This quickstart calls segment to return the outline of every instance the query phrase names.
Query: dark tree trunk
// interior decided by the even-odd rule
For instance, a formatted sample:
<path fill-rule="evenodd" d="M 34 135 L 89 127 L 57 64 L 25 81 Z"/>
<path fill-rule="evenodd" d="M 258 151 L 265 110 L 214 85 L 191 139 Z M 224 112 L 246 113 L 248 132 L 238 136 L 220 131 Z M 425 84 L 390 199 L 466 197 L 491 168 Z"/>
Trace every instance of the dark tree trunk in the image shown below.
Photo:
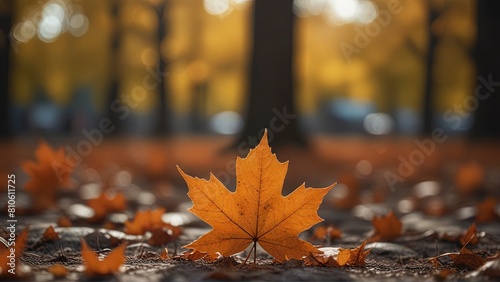
<path fill-rule="evenodd" d="M 159 101 L 158 118 L 155 130 L 155 134 L 159 136 L 167 135 L 171 132 L 169 124 L 166 119 L 169 119 L 169 101 L 167 95 L 165 71 L 167 65 L 163 55 L 161 45 L 163 40 L 167 35 L 167 29 L 166 25 L 167 23 L 165 15 L 165 11 L 167 8 L 167 0 L 163 0 L 157 7 L 155 7 L 157 14 L 158 20 L 157 41 L 157 50 L 159 55 L 158 72 L 159 79 L 158 84 L 158 93 Z"/>
<path fill-rule="evenodd" d="M 433 88 L 434 84 L 433 77 L 434 75 L 433 70 L 435 55 L 435 49 L 438 43 L 438 39 L 436 35 L 432 32 L 432 25 L 439 15 L 438 11 L 434 8 L 429 1 L 427 29 L 428 37 L 428 45 L 425 63 L 426 63 L 425 86 L 422 109 L 423 117 L 422 116 L 423 122 L 422 133 L 425 135 L 430 135 L 433 129 L 434 104 L 433 97 Z"/>
<path fill-rule="evenodd" d="M 0 1 L 0 78 L 0 137 L 3 138 L 10 137 L 12 132 L 10 126 L 11 125 L 10 118 L 10 94 L 9 89 L 10 47 L 10 36 L 9 36 L 12 26 L 12 5 L 11 1 Z"/>
<path fill-rule="evenodd" d="M 497 31 L 500 30 L 500 17 L 497 15 L 500 10 L 500 1 L 494 0 L 477 0 L 477 42 L 474 54 L 477 70 L 477 75 L 476 86 L 480 88 L 478 93 L 485 96 L 490 93 L 489 97 L 482 99 L 479 98 L 479 105 L 475 113 L 473 126 L 471 133 L 473 137 L 500 137 L 500 87 L 497 86 L 500 81 L 500 59 L 498 55 L 500 48 L 500 38 Z M 484 84 L 483 81 L 495 81 L 489 87 Z"/>
<path fill-rule="evenodd" d="M 234 146 L 240 149 L 247 149 L 256 145 L 255 138 L 260 139 L 264 128 L 268 128 L 270 143 L 275 146 L 287 143 L 302 145 L 306 144 L 305 140 L 299 131 L 298 124 L 293 98 L 293 73 L 294 17 L 292 7 L 293 1 L 287 0 L 274 0 L 270 1 L 254 1 L 253 47 L 251 60 L 250 81 L 246 124 L 239 138 Z"/>
<path fill-rule="evenodd" d="M 123 124 L 119 116 L 120 113 L 114 109 L 113 105 L 120 97 L 120 80 L 119 76 L 120 72 L 120 62 L 119 58 L 121 35 L 121 25 L 119 12 L 120 0 L 111 0 L 111 17 L 113 24 L 113 28 L 111 36 L 110 70 L 110 82 L 108 90 L 108 100 L 105 109 L 105 114 L 107 118 L 109 118 L 116 127 L 112 134 L 121 134 L 123 130 Z"/>

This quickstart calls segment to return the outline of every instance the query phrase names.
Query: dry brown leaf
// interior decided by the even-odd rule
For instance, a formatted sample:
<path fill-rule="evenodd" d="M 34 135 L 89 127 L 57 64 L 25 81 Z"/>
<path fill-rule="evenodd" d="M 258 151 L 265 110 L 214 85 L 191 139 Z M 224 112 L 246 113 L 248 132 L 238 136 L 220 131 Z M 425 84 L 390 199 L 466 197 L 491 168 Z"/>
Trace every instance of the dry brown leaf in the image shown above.
<path fill-rule="evenodd" d="M 208 254 L 206 253 L 201 252 L 197 250 L 190 250 L 192 251 L 187 251 L 180 254 L 180 257 L 187 260 L 194 261 L 207 258 Z"/>
<path fill-rule="evenodd" d="M 288 196 L 282 197 L 281 191 L 289 163 L 280 163 L 268 145 L 267 130 L 258 145 L 248 153 L 247 158 L 237 158 L 236 165 L 237 187 L 235 192 L 230 192 L 212 173 L 209 180 L 191 177 L 178 168 L 189 188 L 188 195 L 194 203 L 191 212 L 212 226 L 212 230 L 195 241 L 185 247 L 208 253 L 210 261 L 216 259 L 218 255 L 227 256 L 243 251 L 252 243 L 254 252 L 257 243 L 271 255 L 279 261 L 289 258 L 299 259 L 310 253 L 320 253 L 313 245 L 298 238 L 298 234 L 323 220 L 317 215 L 317 210 L 327 192 L 334 186 L 320 189 L 308 188 L 303 184 Z"/>
<path fill-rule="evenodd" d="M 461 165 L 457 171 L 455 179 L 455 185 L 458 191 L 462 196 L 466 196 L 471 194 L 477 191 L 483 186 L 484 182 L 484 170 L 482 166 L 475 162 L 471 162 Z"/>
<path fill-rule="evenodd" d="M 54 229 L 52 226 L 48 226 L 50 227 L 46 228 L 40 239 L 34 243 L 31 247 L 33 249 L 39 248 L 41 246 L 48 242 L 54 241 L 60 239 L 59 235 Z"/>
<path fill-rule="evenodd" d="M 117 227 L 116 224 L 109 220 L 107 220 L 102 224 L 102 228 L 110 230 L 114 230 L 118 228 Z"/>
<path fill-rule="evenodd" d="M 449 254 L 450 259 L 451 258 L 454 263 L 454 265 L 460 268 L 477 269 L 485 263 L 485 260 L 479 255 L 466 248 L 466 246 L 464 246 L 458 254 Z"/>
<path fill-rule="evenodd" d="M 22 167 L 26 174 L 30 175 L 30 180 L 25 184 L 24 188 L 31 196 L 34 202 L 33 206 L 36 209 L 43 209 L 53 207 L 56 205 L 57 195 L 57 189 L 68 185 L 70 175 L 73 169 L 73 167 L 67 163 L 65 154 L 63 148 L 59 148 L 57 151 L 52 149 L 44 140 L 41 140 L 39 145 L 35 152 L 37 162 L 27 161 L 22 163 Z"/>
<path fill-rule="evenodd" d="M 156 229 L 160 229 L 164 227 L 172 227 L 170 224 L 163 222 L 162 217 L 166 210 L 162 208 L 157 209 L 153 210 L 138 211 L 135 216 L 133 221 L 125 221 L 125 233 L 135 235 L 141 235 L 148 231 L 151 231 Z"/>
<path fill-rule="evenodd" d="M 160 257 L 163 260 L 168 260 L 172 258 L 169 256 L 168 249 L 165 247 L 163 251 L 161 252 Z"/>
<path fill-rule="evenodd" d="M 467 244 L 475 245 L 476 244 L 479 242 L 479 238 L 477 236 L 477 231 L 475 222 L 473 222 L 469 228 L 459 237 L 459 241 L 462 246 L 464 246 Z"/>
<path fill-rule="evenodd" d="M 59 234 L 54 230 L 53 226 L 49 226 L 44 232 L 41 239 L 44 242 L 48 242 L 52 241 L 60 239 L 59 238 Z"/>
<path fill-rule="evenodd" d="M 141 235 L 148 231 L 149 231 L 155 228 L 163 226 L 164 223 L 161 216 L 165 213 L 165 209 L 160 208 L 158 209 L 152 210 L 138 211 L 135 216 L 133 221 L 125 221 L 125 233 L 135 235 Z"/>
<path fill-rule="evenodd" d="M 71 221 L 68 217 L 64 216 L 60 217 L 57 221 L 57 225 L 60 227 L 70 227 L 72 226 L 72 222 Z"/>
<path fill-rule="evenodd" d="M 156 228 L 152 230 L 150 230 L 151 234 L 151 236 L 148 240 L 148 244 L 152 245 L 153 246 L 159 246 L 167 244 L 172 241 L 176 239 L 180 236 L 181 232 L 179 227 L 176 227 L 166 223 L 163 227 Z"/>
<path fill-rule="evenodd" d="M 135 235 L 141 235 L 147 232 L 151 232 L 151 236 L 148 240 L 149 245 L 158 246 L 164 245 L 176 239 L 180 236 L 181 232 L 181 228 L 170 224 L 163 221 L 162 217 L 165 212 L 163 208 L 154 210 L 138 211 L 135 216 L 133 221 L 125 221 L 125 233 Z"/>
<path fill-rule="evenodd" d="M 305 265 L 310 266 L 317 266 L 336 267 L 340 267 L 340 266 L 336 259 L 338 252 L 333 252 L 336 254 L 330 254 L 331 252 L 326 251 L 322 254 L 313 254 L 311 253 L 303 258 L 303 261 Z M 323 249 L 321 250 L 326 249 L 328 248 L 322 248 Z"/>
<path fill-rule="evenodd" d="M 476 216 L 475 221 L 479 223 L 484 223 L 497 220 L 500 218 L 498 214 L 496 213 L 495 208 L 498 202 L 498 200 L 494 198 L 488 197 L 490 198 L 487 198 L 481 203 L 477 205 L 477 212 Z"/>
<path fill-rule="evenodd" d="M 97 222 L 101 221 L 110 213 L 115 212 L 119 212 L 124 211 L 127 207 L 127 202 L 125 196 L 119 192 L 112 194 L 108 192 L 102 192 L 97 198 L 91 199 L 87 201 L 87 205 L 95 211 L 94 215 L 91 220 L 93 222 Z"/>
<path fill-rule="evenodd" d="M 2 248 L 0 250 L 0 277 L 7 278 L 11 279 L 19 276 L 19 269 L 20 257 L 23 251 L 26 246 L 28 235 L 28 229 L 24 229 L 17 237 L 15 241 L 9 241 L 8 240 L 9 244 L 6 249 Z M 14 262 L 11 266 L 11 257 L 14 256 Z"/>
<path fill-rule="evenodd" d="M 57 278 L 63 278 L 67 276 L 68 272 L 69 272 L 67 268 L 60 264 L 56 264 L 48 268 L 48 271 L 53 274 L 54 277 Z"/>
<path fill-rule="evenodd" d="M 337 257 L 337 261 L 340 266 L 345 266 L 343 265 L 352 266 L 364 266 L 365 264 L 365 260 L 366 256 L 370 253 L 371 249 L 365 251 L 364 248 L 366 244 L 365 240 L 361 245 L 356 248 L 350 249 L 346 249 L 340 248 Z"/>
<path fill-rule="evenodd" d="M 329 242 L 333 241 L 342 237 L 342 231 L 339 229 L 333 226 L 329 225 L 330 226 L 320 226 L 316 228 L 315 229 L 313 234 L 312 239 L 315 239 L 320 240 L 325 242 Z"/>
<path fill-rule="evenodd" d="M 484 265 L 485 261 L 481 256 L 477 254 L 466 248 L 467 242 L 465 246 L 463 246 L 459 253 L 446 253 L 433 257 L 429 258 L 429 262 L 430 262 L 435 266 L 440 266 L 439 258 L 447 256 L 453 261 L 454 267 L 470 269 L 474 270 Z"/>
<path fill-rule="evenodd" d="M 375 216 L 372 220 L 372 224 L 374 228 L 374 233 L 368 240 L 369 242 L 384 240 L 388 241 L 393 240 L 398 237 L 402 234 L 402 224 L 400 220 L 396 217 L 392 210 L 386 216 L 380 217 Z"/>
<path fill-rule="evenodd" d="M 84 239 L 81 242 L 82 253 L 82 257 L 84 261 L 85 267 L 85 271 L 86 275 L 90 277 L 97 276 L 103 276 L 111 274 L 117 272 L 122 264 L 125 262 L 125 258 L 124 253 L 126 245 L 123 244 L 113 250 L 104 260 L 100 260 L 97 254 L 93 250 L 89 248 Z"/>

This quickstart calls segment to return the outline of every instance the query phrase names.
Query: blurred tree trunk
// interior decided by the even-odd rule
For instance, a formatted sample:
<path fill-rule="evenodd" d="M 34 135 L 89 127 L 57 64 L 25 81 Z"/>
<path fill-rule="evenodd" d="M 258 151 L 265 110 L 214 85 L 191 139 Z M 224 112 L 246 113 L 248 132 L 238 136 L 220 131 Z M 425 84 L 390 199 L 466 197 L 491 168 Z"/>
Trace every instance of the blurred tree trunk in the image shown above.
<path fill-rule="evenodd" d="M 119 57 L 120 57 L 121 26 L 120 15 L 120 0 L 111 0 L 110 4 L 111 13 L 110 17 L 113 24 L 113 28 L 111 32 L 111 41 L 110 64 L 110 82 L 108 90 L 108 100 L 105 107 L 106 111 L 105 116 L 109 118 L 116 127 L 112 134 L 121 134 L 123 130 L 123 124 L 119 117 L 120 113 L 114 109 L 113 104 L 116 101 L 120 99 L 120 72 L 121 66 Z"/>
<path fill-rule="evenodd" d="M 251 59 L 250 86 L 247 107 L 247 119 L 243 130 L 234 147 L 246 149 L 255 145 L 253 139 L 260 138 L 264 128 L 268 129 L 271 144 L 275 146 L 288 143 L 306 146 L 305 139 L 299 131 L 298 124 L 293 98 L 293 64 L 294 26 L 293 1 L 287 0 L 273 0 L 271 1 L 254 1 L 253 46 Z"/>
<path fill-rule="evenodd" d="M 159 79 L 157 88 L 158 88 L 159 105 L 158 114 L 158 118 L 155 130 L 155 134 L 160 136 L 167 135 L 171 133 L 171 129 L 168 122 L 170 111 L 167 89 L 166 88 L 166 78 L 164 74 L 166 70 L 167 65 L 164 57 L 162 53 L 162 43 L 168 32 L 167 25 L 167 20 L 165 16 L 166 10 L 168 8 L 167 2 L 170 0 L 163 0 L 155 7 L 158 19 L 157 40 L 157 49 L 159 57 L 158 58 L 158 70 L 157 74 Z"/>
<path fill-rule="evenodd" d="M 9 74 L 10 62 L 10 36 L 9 36 L 12 26 L 12 1 L 0 1 L 0 114 L 0 137 L 4 138 L 6 137 L 10 137 L 11 133 L 10 112 Z"/>
<path fill-rule="evenodd" d="M 500 87 L 497 86 L 500 81 L 500 60 L 498 54 L 500 47 L 500 38 L 497 31 L 500 30 L 500 17 L 497 15 L 500 10 L 500 1 L 494 0 L 478 0 L 476 13 L 477 25 L 477 42 L 474 54 L 477 70 L 477 74 L 476 87 L 482 86 L 479 90 L 480 95 L 486 96 L 489 91 L 489 97 L 479 100 L 478 108 L 475 114 L 473 126 L 471 133 L 473 137 L 500 137 Z M 484 83 L 485 81 L 490 83 Z"/>
<path fill-rule="evenodd" d="M 428 35 L 427 52 L 425 60 L 426 67 L 425 80 L 425 86 L 422 109 L 423 115 L 423 120 L 422 133 L 425 135 L 430 135 L 433 129 L 434 104 L 433 97 L 433 89 L 434 83 L 433 78 L 434 74 L 433 70 L 435 57 L 435 49 L 438 43 L 438 39 L 436 35 L 432 32 L 432 26 L 436 19 L 438 18 L 439 14 L 435 7 L 433 7 L 432 3 L 428 2 L 428 12 L 427 31 Z"/>

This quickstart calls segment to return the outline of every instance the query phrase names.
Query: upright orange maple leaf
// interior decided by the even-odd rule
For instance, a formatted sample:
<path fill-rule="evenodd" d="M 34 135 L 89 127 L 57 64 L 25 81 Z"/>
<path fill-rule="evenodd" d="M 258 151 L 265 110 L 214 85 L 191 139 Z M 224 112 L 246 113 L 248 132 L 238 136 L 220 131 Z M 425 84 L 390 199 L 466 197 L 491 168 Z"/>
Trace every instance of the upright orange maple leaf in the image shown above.
<path fill-rule="evenodd" d="M 382 240 L 392 240 L 398 237 L 402 234 L 402 224 L 400 220 L 396 217 L 392 210 L 386 216 L 380 217 L 375 216 L 372 220 L 372 224 L 376 232 L 367 240 L 371 242 Z"/>
<path fill-rule="evenodd" d="M 82 240 L 81 243 L 82 253 L 82 257 L 84 261 L 85 265 L 85 271 L 86 275 L 90 277 L 97 276 L 102 276 L 111 274 L 118 271 L 120 266 L 125 262 L 125 258 L 124 253 L 126 245 L 123 244 L 113 250 L 104 260 L 100 260 L 97 254 L 86 244 L 85 240 Z"/>
<path fill-rule="evenodd" d="M 230 192 L 212 173 L 209 180 L 191 177 L 186 174 L 178 167 L 180 173 L 187 183 L 189 190 L 188 195 L 194 204 L 190 211 L 204 221 L 211 225 L 213 229 L 185 247 L 208 253 L 209 259 L 213 260 L 218 257 L 218 253 L 225 257 L 245 250 L 252 242 L 255 262 L 255 251 L 257 242 L 266 251 L 280 262 L 289 259 L 301 259 L 304 255 L 322 253 L 309 243 L 298 238 L 298 234 L 323 220 L 317 215 L 317 210 L 327 192 L 335 185 L 320 189 L 308 188 L 303 184 L 286 197 L 281 196 L 281 191 L 288 166 L 288 162 L 282 163 L 278 161 L 268 145 L 267 132 L 265 132 L 259 144 L 248 153 L 247 157 L 243 159 L 238 157 L 236 163 L 237 187 L 235 192 Z"/>
<path fill-rule="evenodd" d="M 34 207 L 37 209 L 43 209 L 55 206 L 57 198 L 57 189 L 62 186 L 67 186 L 72 167 L 67 164 L 64 149 L 53 150 L 44 140 L 41 140 L 39 145 L 35 152 L 37 162 L 31 161 L 22 162 L 22 169 L 32 178 L 25 184 L 24 188 L 32 197 L 34 201 Z"/>

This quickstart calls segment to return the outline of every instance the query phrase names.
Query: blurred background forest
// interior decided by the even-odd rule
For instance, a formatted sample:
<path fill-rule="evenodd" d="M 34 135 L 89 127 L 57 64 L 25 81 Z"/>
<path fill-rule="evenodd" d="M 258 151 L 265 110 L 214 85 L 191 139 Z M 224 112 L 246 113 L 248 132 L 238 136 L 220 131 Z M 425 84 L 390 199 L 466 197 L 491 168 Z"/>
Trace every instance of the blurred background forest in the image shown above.
<path fill-rule="evenodd" d="M 404 0 L 309 0 L 279 1 L 276 5 L 244 0 L 106 0 L 4 0 L 0 2 L 1 58 L 1 136 L 80 135 L 82 130 L 96 128 L 102 118 L 110 118 L 116 126 L 115 133 L 143 136 L 184 133 L 235 135 L 244 131 L 244 125 L 258 120 L 251 114 L 264 111 L 268 100 L 270 109 L 288 105 L 288 112 L 298 113 L 298 131 L 310 134 L 415 135 L 431 133 L 433 128 L 441 128 L 450 135 L 467 136 L 496 136 L 500 135 L 499 116 L 500 102 L 494 88 L 500 77 L 497 60 L 499 19 L 494 17 L 499 5 L 497 1 L 451 0 L 408 1 Z M 260 88 L 258 75 L 267 69 L 279 73 L 291 72 L 290 76 L 275 76 L 276 85 Z M 287 52 L 291 45 L 289 60 L 283 64 L 261 58 Z M 269 38 L 266 28 L 284 19 L 290 20 L 273 30 L 277 36 Z M 484 102 L 473 95 L 480 84 L 480 93 L 493 93 Z M 285 97 L 284 104 L 273 104 L 274 95 Z M 277 50 L 262 53 L 258 46 Z M 258 22 L 264 23 L 264 28 L 258 28 Z"/>

